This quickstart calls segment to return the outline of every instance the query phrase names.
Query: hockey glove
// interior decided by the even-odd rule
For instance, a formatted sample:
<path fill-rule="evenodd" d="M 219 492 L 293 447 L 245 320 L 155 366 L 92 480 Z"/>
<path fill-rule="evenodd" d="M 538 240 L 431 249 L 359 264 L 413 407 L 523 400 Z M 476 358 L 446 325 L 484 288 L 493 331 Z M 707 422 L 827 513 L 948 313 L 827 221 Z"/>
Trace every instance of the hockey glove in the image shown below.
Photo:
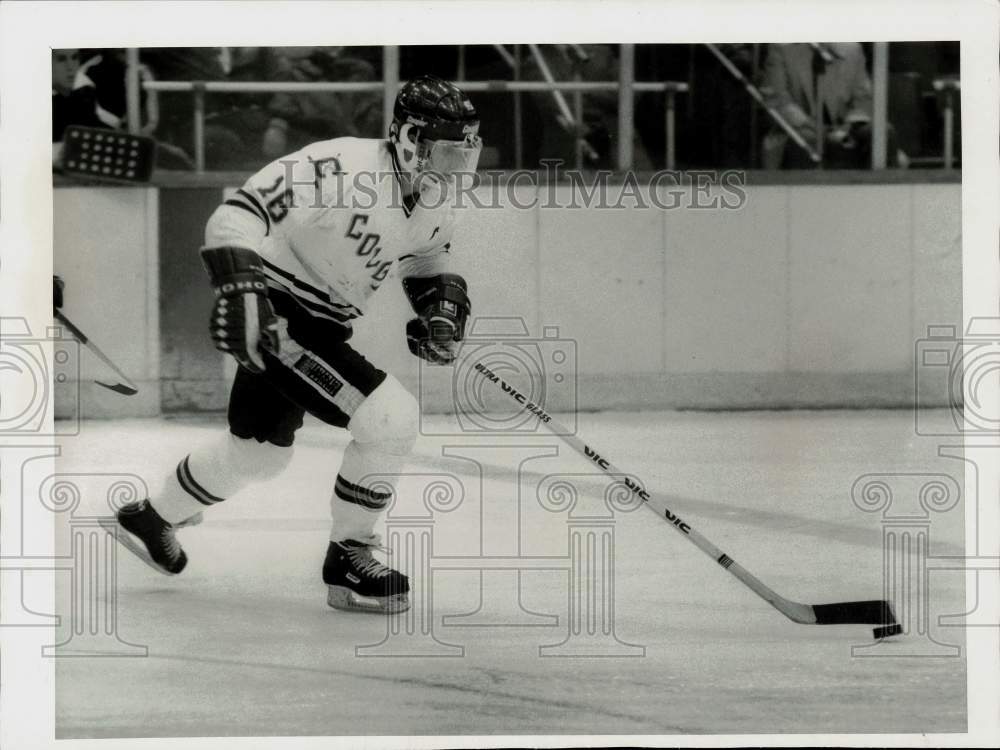
<path fill-rule="evenodd" d="M 465 327 L 471 308 L 465 280 L 456 274 L 443 274 L 430 277 L 408 277 L 403 279 L 403 288 L 418 317 L 410 320 L 406 327 L 407 342 L 411 353 L 433 364 L 448 365 L 455 360 L 459 344 L 464 339 Z"/>
<path fill-rule="evenodd" d="M 217 349 L 232 356 L 250 372 L 259 373 L 266 368 L 260 351 L 262 347 L 276 354 L 278 350 L 278 319 L 266 294 L 266 282 L 259 256 L 251 250 L 237 247 L 202 248 L 201 256 L 215 290 L 216 298 L 210 321 L 210 333 Z"/>
<path fill-rule="evenodd" d="M 64 302 L 64 296 L 65 282 L 59 275 L 53 275 L 53 305 L 55 310 L 62 309 Z"/>

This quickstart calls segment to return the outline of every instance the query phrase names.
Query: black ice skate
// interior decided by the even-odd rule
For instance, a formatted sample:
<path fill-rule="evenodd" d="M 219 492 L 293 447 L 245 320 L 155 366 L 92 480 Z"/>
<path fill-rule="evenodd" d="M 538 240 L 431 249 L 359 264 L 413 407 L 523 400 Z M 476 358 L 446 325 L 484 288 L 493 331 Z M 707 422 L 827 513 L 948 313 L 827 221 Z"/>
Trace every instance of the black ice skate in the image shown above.
<path fill-rule="evenodd" d="M 152 568 L 167 575 L 175 575 L 181 572 L 187 564 L 187 558 L 175 536 L 176 529 L 184 526 L 195 525 L 202 521 L 201 512 L 178 524 L 172 525 L 163 519 L 150 504 L 147 498 L 139 502 L 130 503 L 122 507 L 116 514 L 117 525 L 109 520 L 101 523 L 109 532 L 117 528 L 117 539 L 128 549 Z"/>
<path fill-rule="evenodd" d="M 407 576 L 383 564 L 373 556 L 372 552 L 376 545 L 352 540 L 329 543 L 322 573 L 323 580 L 328 586 L 328 605 L 337 609 L 386 613 L 400 613 L 409 609 L 409 582 Z"/>

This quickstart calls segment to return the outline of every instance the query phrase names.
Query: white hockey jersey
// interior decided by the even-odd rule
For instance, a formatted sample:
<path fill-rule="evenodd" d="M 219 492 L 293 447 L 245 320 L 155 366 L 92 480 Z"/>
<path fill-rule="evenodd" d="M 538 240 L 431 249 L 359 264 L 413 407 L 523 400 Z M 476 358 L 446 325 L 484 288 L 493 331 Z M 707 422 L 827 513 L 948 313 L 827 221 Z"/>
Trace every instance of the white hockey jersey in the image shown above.
<path fill-rule="evenodd" d="M 403 198 L 396 155 L 387 141 L 344 137 L 315 143 L 269 164 L 253 176 L 213 214 L 206 229 L 206 247 L 237 246 L 255 250 L 261 257 L 269 285 L 293 295 L 312 315 L 345 323 L 365 312 L 367 302 L 397 264 L 400 277 L 432 275 L 446 271 L 446 261 L 457 213 L 444 188 L 430 180 L 422 185 L 419 200 Z"/>

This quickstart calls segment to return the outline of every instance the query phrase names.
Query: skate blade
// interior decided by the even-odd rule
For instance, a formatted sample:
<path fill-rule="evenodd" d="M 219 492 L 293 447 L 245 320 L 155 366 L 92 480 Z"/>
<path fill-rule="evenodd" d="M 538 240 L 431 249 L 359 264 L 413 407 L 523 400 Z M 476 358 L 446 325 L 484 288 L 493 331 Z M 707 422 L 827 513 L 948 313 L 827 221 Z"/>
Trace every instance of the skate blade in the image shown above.
<path fill-rule="evenodd" d="M 174 528 L 180 528 L 199 525 L 203 522 L 204 516 L 202 512 L 199 512 L 189 518 L 173 525 Z"/>
<path fill-rule="evenodd" d="M 328 593 L 327 602 L 330 607 L 341 610 L 376 613 L 393 614 L 404 612 L 410 608 L 408 593 L 403 593 L 385 597 L 364 597 L 345 587 L 328 585 Z"/>
<path fill-rule="evenodd" d="M 119 525 L 115 518 L 102 518 L 97 522 L 106 532 L 116 537 L 117 541 L 147 565 L 163 575 L 170 576 L 178 575 L 156 564 L 142 543 L 138 541 L 125 529 Z"/>

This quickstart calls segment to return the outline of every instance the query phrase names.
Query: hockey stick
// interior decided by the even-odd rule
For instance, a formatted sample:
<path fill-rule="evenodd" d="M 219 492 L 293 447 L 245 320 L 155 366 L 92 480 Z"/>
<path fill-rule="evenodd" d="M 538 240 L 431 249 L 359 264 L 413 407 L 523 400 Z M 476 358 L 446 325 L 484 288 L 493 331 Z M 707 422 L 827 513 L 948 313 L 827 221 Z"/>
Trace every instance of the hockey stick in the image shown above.
<path fill-rule="evenodd" d="M 124 374 L 80 329 L 56 309 L 53 316 L 67 328 L 74 338 L 84 345 L 120 378 L 121 382 L 111 384 L 95 379 L 95 383 L 117 393 L 131 396 L 138 392 L 137 386 L 130 380 Z"/>
<path fill-rule="evenodd" d="M 664 502 L 648 493 L 641 482 L 626 475 L 600 454 L 574 435 L 540 407 L 529 400 L 480 361 L 473 368 L 519 406 L 520 410 L 536 417 L 579 454 L 611 476 L 623 480 L 626 487 L 642 500 L 644 504 L 751 590 L 791 620 L 801 624 L 873 624 L 880 625 L 873 632 L 876 639 L 901 633 L 903 629 L 897 622 L 889 602 L 884 600 L 855 601 L 813 605 L 804 604 L 782 597 L 717 547 L 666 506 Z"/>

